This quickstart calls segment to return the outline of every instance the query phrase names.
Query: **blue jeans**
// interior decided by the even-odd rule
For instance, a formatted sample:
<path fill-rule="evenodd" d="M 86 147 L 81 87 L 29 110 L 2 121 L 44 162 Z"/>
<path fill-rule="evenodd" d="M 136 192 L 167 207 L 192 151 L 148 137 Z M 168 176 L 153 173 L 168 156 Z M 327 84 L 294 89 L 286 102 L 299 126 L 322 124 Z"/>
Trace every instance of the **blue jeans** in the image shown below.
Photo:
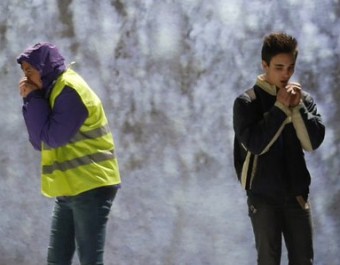
<path fill-rule="evenodd" d="M 255 237 L 255 242 L 258 255 L 257 261 L 259 265 L 279 265 L 281 260 L 282 234 L 287 248 L 289 265 L 309 265 L 313 264 L 313 251 L 312 228 L 310 206 L 301 195 L 298 199 L 294 197 L 288 198 L 282 202 L 274 202 L 264 198 L 254 195 L 248 195 L 248 206 L 249 214 L 252 224 Z"/>
<path fill-rule="evenodd" d="M 109 186 L 94 189 L 75 196 L 63 197 L 58 197 L 55 202 L 54 210 L 52 220 L 50 239 L 48 250 L 48 258 L 47 256 L 48 265 L 70 265 L 76 248 L 81 265 L 102 265 L 103 261 L 106 227 L 107 222 L 111 207 L 113 201 L 117 191 L 116 186 Z"/>

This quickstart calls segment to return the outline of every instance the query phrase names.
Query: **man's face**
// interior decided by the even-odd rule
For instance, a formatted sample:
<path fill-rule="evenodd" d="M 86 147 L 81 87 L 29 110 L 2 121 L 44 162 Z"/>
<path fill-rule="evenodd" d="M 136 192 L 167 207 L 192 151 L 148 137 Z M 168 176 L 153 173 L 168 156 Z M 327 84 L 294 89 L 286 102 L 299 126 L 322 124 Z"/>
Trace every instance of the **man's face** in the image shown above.
<path fill-rule="evenodd" d="M 42 83 L 41 77 L 39 71 L 33 67 L 33 66 L 28 63 L 24 61 L 22 63 L 22 69 L 24 73 L 28 80 L 29 81 L 34 84 L 37 88 L 41 89 L 43 84 Z"/>
<path fill-rule="evenodd" d="M 282 54 L 278 54 L 272 58 L 269 64 L 269 65 L 264 61 L 262 61 L 262 65 L 265 73 L 265 80 L 272 85 L 274 85 L 278 88 L 285 88 L 294 72 L 295 66 L 295 58 L 294 54 L 286 53 L 280 53 Z"/>

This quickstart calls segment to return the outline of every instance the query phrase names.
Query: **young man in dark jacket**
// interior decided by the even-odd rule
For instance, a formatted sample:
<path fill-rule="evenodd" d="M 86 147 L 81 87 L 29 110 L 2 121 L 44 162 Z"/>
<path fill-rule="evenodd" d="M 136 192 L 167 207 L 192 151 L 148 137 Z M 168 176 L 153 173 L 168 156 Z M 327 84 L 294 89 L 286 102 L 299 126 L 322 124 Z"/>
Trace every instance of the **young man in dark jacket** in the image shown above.
<path fill-rule="evenodd" d="M 280 265 L 282 234 L 288 250 L 289 265 L 309 265 L 313 263 L 313 254 L 312 231 L 310 208 L 308 201 L 309 187 L 311 178 L 304 158 L 304 151 L 312 151 L 319 147 L 324 138 L 325 129 L 313 99 L 308 93 L 304 91 L 299 83 L 293 83 L 289 81 L 294 72 L 298 52 L 296 38 L 283 33 L 274 33 L 265 37 L 262 48 L 262 63 L 264 74 L 258 76 L 255 84 L 252 88 L 235 99 L 233 113 L 233 124 L 235 133 L 234 154 L 235 169 L 242 186 L 247 190 L 249 214 L 252 223 L 258 256 L 257 260 L 259 265 Z"/>

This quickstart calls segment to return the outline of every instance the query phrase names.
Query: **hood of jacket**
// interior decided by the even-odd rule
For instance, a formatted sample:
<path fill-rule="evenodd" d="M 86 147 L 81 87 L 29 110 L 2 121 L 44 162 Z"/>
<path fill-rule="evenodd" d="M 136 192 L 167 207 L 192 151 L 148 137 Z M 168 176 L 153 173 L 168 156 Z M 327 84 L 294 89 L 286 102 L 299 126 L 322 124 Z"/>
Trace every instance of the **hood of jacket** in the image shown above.
<path fill-rule="evenodd" d="M 50 43 L 46 42 L 39 42 L 33 46 L 28 48 L 21 54 L 17 58 L 17 63 L 20 64 L 24 61 L 31 65 L 40 72 L 41 78 L 43 84 L 43 88 L 46 92 L 50 86 L 58 77 L 61 74 L 66 70 L 65 59 L 60 53 L 56 46 Z"/>

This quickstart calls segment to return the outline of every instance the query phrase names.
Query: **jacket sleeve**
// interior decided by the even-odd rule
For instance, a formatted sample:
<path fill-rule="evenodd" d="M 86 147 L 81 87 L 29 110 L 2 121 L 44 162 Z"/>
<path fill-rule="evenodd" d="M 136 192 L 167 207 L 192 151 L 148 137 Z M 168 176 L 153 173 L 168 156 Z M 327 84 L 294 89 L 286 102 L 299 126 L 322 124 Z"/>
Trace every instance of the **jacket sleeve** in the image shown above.
<path fill-rule="evenodd" d="M 303 98 L 303 102 L 298 106 L 293 109 L 292 116 L 292 121 L 298 138 L 304 150 L 308 151 L 312 151 L 316 149 L 320 146 L 324 139 L 325 133 L 325 127 L 322 121 L 321 116 L 317 111 L 317 107 L 312 97 L 308 93 L 304 92 Z"/>
<path fill-rule="evenodd" d="M 279 136 L 285 125 L 287 120 L 287 114 L 279 104 L 275 103 L 273 106 L 267 113 L 263 114 L 256 99 L 251 99 L 246 93 L 235 99 L 233 111 L 233 125 L 236 138 L 243 146 L 247 150 L 256 155 L 259 155 L 266 152 L 276 140 Z"/>
<path fill-rule="evenodd" d="M 28 132 L 30 141 L 35 149 L 41 150 L 41 142 L 45 143 L 52 148 L 56 148 L 65 145 L 79 130 L 81 126 L 88 116 L 88 112 L 78 93 L 73 89 L 66 86 L 56 100 L 53 109 L 51 109 L 48 99 L 45 99 L 43 93 L 40 91 L 32 91 L 24 101 L 23 114 Z"/>

